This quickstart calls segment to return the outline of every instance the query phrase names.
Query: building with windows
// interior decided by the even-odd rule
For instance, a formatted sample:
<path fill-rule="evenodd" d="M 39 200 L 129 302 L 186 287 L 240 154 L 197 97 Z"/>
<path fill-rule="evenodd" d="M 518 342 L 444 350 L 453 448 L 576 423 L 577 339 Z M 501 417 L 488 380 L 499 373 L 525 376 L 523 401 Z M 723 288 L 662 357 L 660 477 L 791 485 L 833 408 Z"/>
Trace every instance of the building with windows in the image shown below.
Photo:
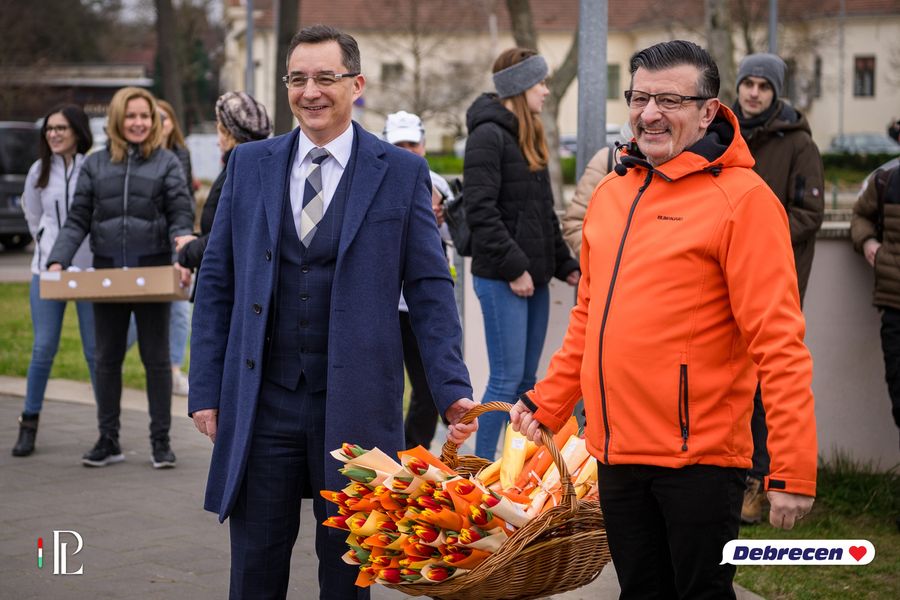
<path fill-rule="evenodd" d="M 324 3 L 300 3 L 299 24 L 328 23 L 352 33 L 360 43 L 368 86 L 355 115 L 369 130 L 379 130 L 385 114 L 401 108 L 421 113 L 428 127 L 428 148 L 448 150 L 454 137 L 464 134 L 464 110 L 479 92 L 491 89 L 490 64 L 499 51 L 514 44 L 505 2 L 494 0 L 334 0 Z M 890 119 L 900 117 L 900 12 L 896 0 L 843 0 L 843 14 L 840 0 L 797 0 L 779 3 L 779 52 L 789 65 L 788 96 L 796 107 L 807 113 L 816 142 L 824 149 L 838 132 L 883 132 Z M 628 115 L 622 94 L 628 83 L 628 59 L 635 50 L 666 39 L 685 38 L 704 44 L 703 0 L 609 0 L 607 123 L 624 123 Z M 255 94 L 272 110 L 275 96 L 283 91 L 279 80 L 283 67 L 276 64 L 274 0 L 254 0 L 255 27 L 254 32 Z M 530 3 L 541 52 L 547 57 L 552 69 L 563 61 L 577 29 L 579 0 Z M 767 0 L 751 0 L 732 4 L 731 18 L 735 65 L 748 51 L 767 51 Z M 243 89 L 246 56 L 246 0 L 227 0 L 225 13 L 227 37 L 222 81 L 224 89 Z M 562 134 L 577 134 L 577 79 L 570 87 L 560 107 L 559 130 Z"/>

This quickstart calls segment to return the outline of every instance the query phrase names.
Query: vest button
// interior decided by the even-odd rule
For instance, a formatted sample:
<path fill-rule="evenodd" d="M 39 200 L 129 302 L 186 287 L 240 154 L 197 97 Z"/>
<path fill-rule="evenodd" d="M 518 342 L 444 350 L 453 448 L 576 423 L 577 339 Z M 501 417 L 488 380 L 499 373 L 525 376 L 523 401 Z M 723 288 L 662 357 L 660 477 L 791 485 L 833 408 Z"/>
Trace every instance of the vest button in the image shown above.
<path fill-rule="evenodd" d="M 304 328 L 309 326 L 309 321 L 307 320 L 301 320 L 299 323 L 300 327 L 302 327 Z"/>
<path fill-rule="evenodd" d="M 309 294 L 304 293 L 300 295 L 300 299 L 301 301 L 305 301 L 309 299 Z"/>
<path fill-rule="evenodd" d="M 309 270 L 310 270 L 308 265 L 303 265 L 301 268 L 301 272 L 304 273 L 304 274 L 309 272 Z"/>
<path fill-rule="evenodd" d="M 247 359 L 246 361 L 246 365 L 248 369 L 252 369 L 251 370 L 255 368 L 255 361 L 252 359 Z"/>
<path fill-rule="evenodd" d="M 257 314 L 261 314 L 262 310 L 261 304 L 255 303 L 252 307 L 253 312 Z"/>
<path fill-rule="evenodd" d="M 300 350 L 301 353 L 306 353 L 307 351 L 306 347 L 301 347 Z"/>
<path fill-rule="evenodd" d="M 266 249 L 265 253 L 265 257 L 266 261 L 271 261 L 272 255 L 272 253 L 270 249 Z"/>

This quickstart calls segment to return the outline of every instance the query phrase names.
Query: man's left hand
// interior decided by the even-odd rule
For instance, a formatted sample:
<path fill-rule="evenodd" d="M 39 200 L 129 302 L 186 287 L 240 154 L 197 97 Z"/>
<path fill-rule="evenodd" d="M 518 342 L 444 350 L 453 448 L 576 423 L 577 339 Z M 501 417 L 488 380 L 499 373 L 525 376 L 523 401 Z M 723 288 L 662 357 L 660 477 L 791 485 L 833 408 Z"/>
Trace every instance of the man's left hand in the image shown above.
<path fill-rule="evenodd" d="M 581 274 L 580 270 L 576 269 L 568 274 L 566 281 L 570 286 L 577 286 L 580 280 Z"/>
<path fill-rule="evenodd" d="M 769 520 L 771 525 L 775 527 L 787 530 L 791 530 L 797 522 L 805 516 L 811 511 L 814 501 L 814 497 L 771 490 L 767 492 L 767 497 L 770 503 L 770 509 Z"/>
<path fill-rule="evenodd" d="M 445 418 L 449 423 L 448 436 L 448 440 L 460 445 L 465 442 L 468 437 L 478 429 L 478 422 L 476 418 L 472 423 L 466 424 L 461 423 L 460 420 L 469 410 L 480 404 L 468 398 L 462 398 L 453 403 L 447 410 L 445 414 Z"/>

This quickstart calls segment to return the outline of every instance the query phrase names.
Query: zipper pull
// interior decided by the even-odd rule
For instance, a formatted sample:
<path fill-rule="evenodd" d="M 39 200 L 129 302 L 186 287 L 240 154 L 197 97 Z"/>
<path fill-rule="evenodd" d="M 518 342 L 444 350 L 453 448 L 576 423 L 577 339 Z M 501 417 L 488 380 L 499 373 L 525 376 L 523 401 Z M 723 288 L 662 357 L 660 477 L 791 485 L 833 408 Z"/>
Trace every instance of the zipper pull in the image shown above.
<path fill-rule="evenodd" d="M 683 440 L 682 451 L 687 451 L 688 449 L 687 443 L 688 435 L 688 431 L 686 426 L 682 425 L 681 430 L 681 432 Z"/>

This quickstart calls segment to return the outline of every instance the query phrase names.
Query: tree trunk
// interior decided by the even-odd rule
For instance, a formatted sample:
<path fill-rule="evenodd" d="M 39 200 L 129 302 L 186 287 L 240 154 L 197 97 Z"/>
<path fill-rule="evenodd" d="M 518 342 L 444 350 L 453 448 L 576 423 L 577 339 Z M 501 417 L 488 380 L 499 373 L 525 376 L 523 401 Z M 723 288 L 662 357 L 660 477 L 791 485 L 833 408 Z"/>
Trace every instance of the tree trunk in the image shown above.
<path fill-rule="evenodd" d="M 545 101 L 542 116 L 549 153 L 549 162 L 548 166 L 554 198 L 555 206 L 560 209 L 564 207 L 563 179 L 559 153 L 559 136 L 558 119 L 559 107 L 563 97 L 577 74 L 578 42 L 577 30 L 573 35 L 572 43 L 563 62 L 549 77 L 549 85 L 550 93 Z M 530 6 L 529 0 L 506 0 L 516 46 L 537 49 L 537 38 Z"/>
<path fill-rule="evenodd" d="M 507 9 L 509 13 L 513 36 L 516 44 L 519 47 L 537 50 L 537 36 L 534 24 L 529 0 L 506 0 Z"/>
<path fill-rule="evenodd" d="M 276 75 L 286 72 L 287 52 L 291 39 L 296 32 L 301 0 L 277 0 L 277 42 Z M 290 107 L 286 88 L 280 82 L 280 76 L 276 85 L 277 92 L 275 96 L 274 134 L 278 135 L 290 131 L 294 126 L 294 117 Z"/>
<path fill-rule="evenodd" d="M 735 100 L 736 90 L 733 43 L 731 33 L 731 24 L 729 0 L 705 0 L 705 25 L 708 51 L 717 64 L 720 78 L 720 88 L 719 99 L 730 107 Z"/>
<path fill-rule="evenodd" d="M 181 124 L 183 129 L 187 130 L 184 111 L 184 106 L 179 65 L 177 58 L 177 29 L 172 0 L 155 0 L 157 17 L 156 22 L 157 46 L 160 71 L 159 75 L 161 96 L 171 104 Z"/>

